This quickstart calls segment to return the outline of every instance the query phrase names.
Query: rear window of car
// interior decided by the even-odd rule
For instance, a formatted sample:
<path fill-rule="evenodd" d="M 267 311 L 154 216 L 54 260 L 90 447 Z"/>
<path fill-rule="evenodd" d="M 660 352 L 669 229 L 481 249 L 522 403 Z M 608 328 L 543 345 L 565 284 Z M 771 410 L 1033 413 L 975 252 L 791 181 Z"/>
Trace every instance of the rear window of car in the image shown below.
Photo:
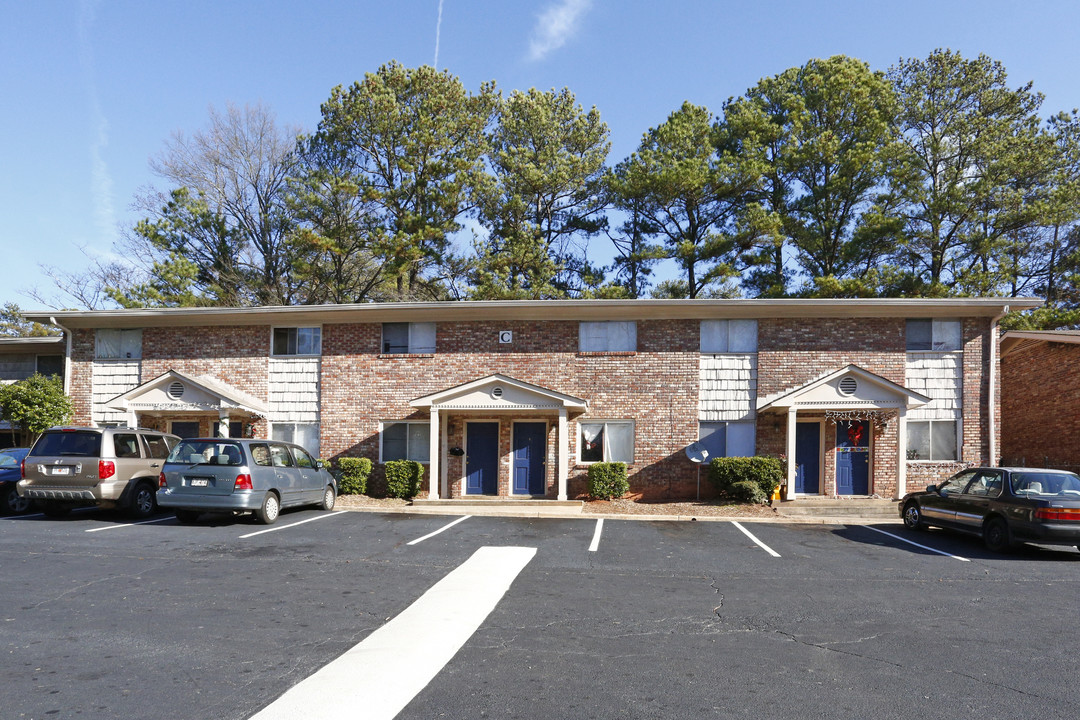
<path fill-rule="evenodd" d="M 101 456 L 101 433 L 89 431 L 56 431 L 44 433 L 34 445 L 29 454 L 33 456 L 64 456 L 97 457 Z"/>
<path fill-rule="evenodd" d="M 1080 477 L 1070 473 L 1051 473 L 1021 472 L 1013 474 L 1011 479 L 1012 483 L 1013 493 L 1022 497 L 1070 497 L 1074 499 L 1080 498 Z"/>
<path fill-rule="evenodd" d="M 168 456 L 167 462 L 187 464 L 205 464 L 231 466 L 239 466 L 244 464 L 244 456 L 241 447 L 238 443 L 213 440 L 182 440 Z"/>

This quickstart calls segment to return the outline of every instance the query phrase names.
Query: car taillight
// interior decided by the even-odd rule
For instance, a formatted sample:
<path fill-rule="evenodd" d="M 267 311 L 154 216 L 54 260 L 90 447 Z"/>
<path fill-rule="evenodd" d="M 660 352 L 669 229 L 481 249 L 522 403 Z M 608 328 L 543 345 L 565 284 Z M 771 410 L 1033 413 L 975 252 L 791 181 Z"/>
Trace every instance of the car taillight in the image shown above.
<path fill-rule="evenodd" d="M 167 488 L 167 483 L 166 478 L 164 472 L 159 473 L 159 488 Z"/>
<path fill-rule="evenodd" d="M 1051 520 L 1080 521 L 1080 508 L 1038 508 L 1035 513 L 1036 520 Z"/>
<path fill-rule="evenodd" d="M 252 490 L 253 488 L 251 477 L 249 474 L 239 474 L 236 478 L 234 485 L 234 490 Z"/>
<path fill-rule="evenodd" d="M 115 473 L 115 466 L 114 462 L 105 460 L 99 460 L 99 466 L 98 470 L 99 474 L 99 479 L 106 479 L 113 476 Z"/>
<path fill-rule="evenodd" d="M 25 479 L 26 475 L 25 466 L 26 463 L 25 458 L 21 460 L 20 465 L 20 470 L 21 478 Z"/>

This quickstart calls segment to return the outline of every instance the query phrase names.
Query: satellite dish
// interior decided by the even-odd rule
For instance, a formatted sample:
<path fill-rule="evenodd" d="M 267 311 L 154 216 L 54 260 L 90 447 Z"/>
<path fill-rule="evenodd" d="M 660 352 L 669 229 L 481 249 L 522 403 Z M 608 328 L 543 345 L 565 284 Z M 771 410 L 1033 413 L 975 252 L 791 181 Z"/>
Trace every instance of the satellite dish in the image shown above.
<path fill-rule="evenodd" d="M 690 461 L 697 464 L 704 462 L 709 456 L 709 452 L 701 443 L 697 441 L 687 446 L 684 452 Z"/>

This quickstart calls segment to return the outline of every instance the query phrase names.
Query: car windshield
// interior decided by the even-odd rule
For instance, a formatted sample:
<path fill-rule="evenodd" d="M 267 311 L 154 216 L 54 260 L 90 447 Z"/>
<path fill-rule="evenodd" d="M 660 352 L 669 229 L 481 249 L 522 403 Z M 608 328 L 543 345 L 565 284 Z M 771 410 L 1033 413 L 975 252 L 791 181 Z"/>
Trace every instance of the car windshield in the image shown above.
<path fill-rule="evenodd" d="M 167 462 L 194 464 L 207 464 L 233 466 L 243 465 L 243 455 L 240 444 L 233 442 L 210 440 L 184 440 L 177 445 L 169 455 Z"/>
<path fill-rule="evenodd" d="M 1080 476 L 1070 473 L 1017 472 L 1012 474 L 1011 481 L 1012 489 L 1014 494 L 1023 497 L 1036 497 L 1043 498 L 1054 497 L 1080 499 Z"/>
<path fill-rule="evenodd" d="M 61 456 L 98 457 L 101 453 L 101 432 L 70 430 L 72 431 L 53 431 L 44 433 L 34 445 L 29 454 L 33 456 Z"/>

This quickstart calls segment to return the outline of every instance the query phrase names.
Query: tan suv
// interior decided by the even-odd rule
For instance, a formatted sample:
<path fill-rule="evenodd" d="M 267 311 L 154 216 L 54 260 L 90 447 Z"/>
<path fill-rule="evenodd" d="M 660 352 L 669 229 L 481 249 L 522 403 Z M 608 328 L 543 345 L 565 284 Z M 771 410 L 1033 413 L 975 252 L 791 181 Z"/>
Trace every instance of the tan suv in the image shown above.
<path fill-rule="evenodd" d="M 156 492 L 162 465 L 171 450 L 180 440 L 178 436 L 141 428 L 114 427 L 104 428 L 72 427 L 57 427 L 44 431 L 23 461 L 22 479 L 18 484 L 18 495 L 33 500 L 44 513 L 51 516 L 66 515 L 74 506 L 94 504 L 104 507 L 125 507 L 136 517 L 145 517 L 153 513 L 156 507 Z"/>

